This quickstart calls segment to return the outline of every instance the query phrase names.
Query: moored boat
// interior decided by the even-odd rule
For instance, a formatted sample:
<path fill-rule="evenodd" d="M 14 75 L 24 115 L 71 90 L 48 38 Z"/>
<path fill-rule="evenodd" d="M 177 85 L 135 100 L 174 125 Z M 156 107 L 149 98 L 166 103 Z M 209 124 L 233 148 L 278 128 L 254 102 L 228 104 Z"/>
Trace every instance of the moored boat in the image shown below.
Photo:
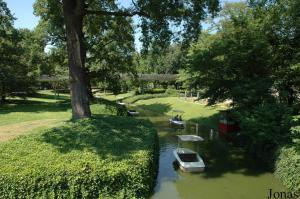
<path fill-rule="evenodd" d="M 179 145 L 180 141 L 191 142 L 197 142 L 205 140 L 201 137 L 196 135 L 178 135 L 178 148 L 173 151 L 173 153 L 175 157 L 179 164 L 180 169 L 185 172 L 203 172 L 205 169 L 205 164 L 203 160 L 198 153 L 190 149 L 184 148 L 179 147 Z"/>

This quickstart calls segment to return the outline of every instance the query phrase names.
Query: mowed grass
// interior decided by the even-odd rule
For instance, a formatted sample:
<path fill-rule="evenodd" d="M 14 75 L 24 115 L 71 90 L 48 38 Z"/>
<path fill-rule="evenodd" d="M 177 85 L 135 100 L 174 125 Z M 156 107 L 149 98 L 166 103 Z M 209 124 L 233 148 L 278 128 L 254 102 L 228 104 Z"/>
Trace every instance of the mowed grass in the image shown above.
<path fill-rule="evenodd" d="M 25 99 L 17 98 L 13 98 L 9 99 L 7 104 L 0 106 L 0 125 L 1 127 L 5 125 L 14 124 L 31 121 L 38 120 L 45 120 L 54 119 L 58 121 L 63 121 L 69 119 L 71 116 L 71 111 L 69 95 L 64 94 L 56 98 L 52 92 L 48 91 L 43 91 L 38 93 L 35 97 L 30 97 Z"/>
<path fill-rule="evenodd" d="M 21 135 L 27 134 L 34 130 L 38 129 L 40 130 L 49 128 L 60 125 L 60 124 L 71 119 L 71 111 L 70 98 L 69 94 L 60 94 L 60 96 L 55 96 L 53 92 L 49 91 L 40 91 L 33 97 L 29 97 L 25 99 L 17 98 L 10 98 L 6 104 L 0 106 L 0 142 L 10 140 Z M 96 104 L 92 104 L 91 107 L 93 113 L 102 113 L 106 107 L 104 105 Z"/>
<path fill-rule="evenodd" d="M 134 95 L 132 92 L 128 92 L 130 93 L 124 93 L 117 95 L 115 95 L 111 93 L 96 93 L 96 96 L 99 97 L 100 97 L 107 100 L 114 101 L 125 99 Z"/>
<path fill-rule="evenodd" d="M 228 108 L 222 105 L 208 106 L 204 104 L 191 102 L 189 101 L 185 101 L 177 97 L 166 97 L 164 98 L 155 98 L 144 100 L 140 100 L 135 103 L 136 108 L 141 109 L 147 110 L 161 114 L 164 114 L 170 116 L 174 116 L 178 113 L 174 113 L 171 111 L 175 109 L 183 111 L 182 118 L 189 121 L 196 122 L 202 125 L 213 127 L 217 127 L 216 126 L 219 116 L 219 112 Z"/>

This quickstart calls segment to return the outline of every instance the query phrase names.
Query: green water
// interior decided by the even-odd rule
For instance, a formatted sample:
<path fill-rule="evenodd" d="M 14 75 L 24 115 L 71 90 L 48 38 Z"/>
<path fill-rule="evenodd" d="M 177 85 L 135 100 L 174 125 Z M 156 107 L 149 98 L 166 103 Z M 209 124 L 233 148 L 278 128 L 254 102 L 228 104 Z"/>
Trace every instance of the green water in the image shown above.
<path fill-rule="evenodd" d="M 177 148 L 177 139 L 175 135 L 180 134 L 195 134 L 195 128 L 189 128 L 186 130 L 174 129 L 170 127 L 168 121 L 169 117 L 165 116 L 146 113 L 142 111 L 143 118 L 148 118 L 154 123 L 158 131 L 160 140 L 160 154 L 159 171 L 155 191 L 151 199 L 175 199 L 179 198 L 184 199 L 261 199 L 268 198 L 270 188 L 274 191 L 284 191 L 285 189 L 273 175 L 258 164 L 245 154 L 243 150 L 232 146 L 225 142 L 216 138 L 212 142 L 208 137 L 209 129 L 200 128 L 199 134 L 207 140 L 200 143 L 198 146 L 192 143 L 185 144 L 184 146 L 197 150 L 207 166 L 205 172 L 196 174 L 185 173 L 177 169 L 173 163 L 175 159 L 172 151 Z"/>

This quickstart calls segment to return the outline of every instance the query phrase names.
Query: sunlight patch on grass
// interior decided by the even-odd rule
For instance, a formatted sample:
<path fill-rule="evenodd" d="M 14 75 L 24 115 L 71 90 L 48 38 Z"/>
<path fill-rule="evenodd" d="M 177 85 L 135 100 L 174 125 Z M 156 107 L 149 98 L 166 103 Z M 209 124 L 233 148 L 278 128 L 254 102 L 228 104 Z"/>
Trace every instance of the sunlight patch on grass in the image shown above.
<path fill-rule="evenodd" d="M 58 125 L 59 122 L 62 122 L 58 119 L 43 119 L 45 120 L 40 120 L 30 121 L 13 124 L 12 124 L 1 126 L 0 137 L 0 142 L 11 140 L 21 135 L 23 135 L 29 132 L 31 132 L 37 129 L 41 130 L 42 129 L 50 128 Z"/>

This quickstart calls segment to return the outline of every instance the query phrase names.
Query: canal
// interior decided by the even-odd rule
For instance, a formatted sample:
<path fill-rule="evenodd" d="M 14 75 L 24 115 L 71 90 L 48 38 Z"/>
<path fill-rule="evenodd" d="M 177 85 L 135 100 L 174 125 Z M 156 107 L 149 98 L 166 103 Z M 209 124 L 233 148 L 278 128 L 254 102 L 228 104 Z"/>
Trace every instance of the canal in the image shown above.
<path fill-rule="evenodd" d="M 168 121 L 171 116 L 162 115 L 146 110 L 138 109 L 141 113 L 140 118 L 148 119 L 152 121 L 156 127 L 158 131 L 160 142 L 160 147 L 159 170 L 155 191 L 151 199 L 224 199 L 263 199 L 268 197 L 269 189 L 277 191 L 284 191 L 285 189 L 281 184 L 274 176 L 255 161 L 246 155 L 242 149 L 235 147 L 228 143 L 217 138 L 210 140 L 208 135 L 209 129 L 200 126 L 198 134 L 206 140 L 198 144 L 192 143 L 186 143 L 185 146 L 197 151 L 203 159 L 206 165 L 206 172 L 194 174 L 181 172 L 174 163 L 175 159 L 172 151 L 177 148 L 177 134 L 197 134 L 193 125 L 188 125 L 185 130 L 171 128 Z"/>

